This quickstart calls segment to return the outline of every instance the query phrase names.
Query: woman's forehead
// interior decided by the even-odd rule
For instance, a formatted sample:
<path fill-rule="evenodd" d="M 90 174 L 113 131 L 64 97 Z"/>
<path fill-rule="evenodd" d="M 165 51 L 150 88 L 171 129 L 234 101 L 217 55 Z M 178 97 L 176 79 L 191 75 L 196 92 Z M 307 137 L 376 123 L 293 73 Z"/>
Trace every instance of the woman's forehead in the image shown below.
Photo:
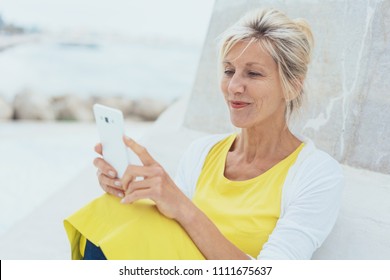
<path fill-rule="evenodd" d="M 231 64 L 260 65 L 268 67 L 272 65 L 277 65 L 269 53 L 259 41 L 239 41 L 232 47 L 223 60 L 223 64 Z"/>

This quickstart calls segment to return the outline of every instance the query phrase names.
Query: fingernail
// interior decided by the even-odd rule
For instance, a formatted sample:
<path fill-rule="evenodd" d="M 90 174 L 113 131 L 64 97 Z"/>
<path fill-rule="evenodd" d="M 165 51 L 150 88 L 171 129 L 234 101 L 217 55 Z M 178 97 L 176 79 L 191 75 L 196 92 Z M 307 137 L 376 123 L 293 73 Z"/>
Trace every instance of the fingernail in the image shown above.
<path fill-rule="evenodd" d="M 118 187 L 122 186 L 121 182 L 120 181 L 116 181 L 114 182 L 115 186 L 119 186 Z"/>
<path fill-rule="evenodd" d="M 123 205 L 125 203 L 125 199 L 124 198 L 120 201 Z"/>
<path fill-rule="evenodd" d="M 118 193 L 118 197 L 123 198 L 124 196 L 124 194 L 122 193 Z M 122 201 L 121 200 L 121 202 L 122 202 Z"/>
<path fill-rule="evenodd" d="M 115 172 L 111 171 L 108 172 L 108 173 L 110 177 L 115 178 Z"/>

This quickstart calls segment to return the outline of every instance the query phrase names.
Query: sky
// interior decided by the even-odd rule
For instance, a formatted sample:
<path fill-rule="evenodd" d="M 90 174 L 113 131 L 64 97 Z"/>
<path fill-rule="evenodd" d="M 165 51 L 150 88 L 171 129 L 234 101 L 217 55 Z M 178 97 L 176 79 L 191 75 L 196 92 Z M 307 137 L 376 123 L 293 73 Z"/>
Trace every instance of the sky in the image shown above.
<path fill-rule="evenodd" d="M 179 38 L 184 41 L 199 42 L 204 39 L 215 0 L 99 0 L 0 0 L 0 13 L 5 21 L 24 26 L 37 27 L 52 31 L 60 31 L 79 30 L 95 32 L 105 32 L 125 34 L 144 37 L 155 36 L 163 36 L 171 38 Z"/>

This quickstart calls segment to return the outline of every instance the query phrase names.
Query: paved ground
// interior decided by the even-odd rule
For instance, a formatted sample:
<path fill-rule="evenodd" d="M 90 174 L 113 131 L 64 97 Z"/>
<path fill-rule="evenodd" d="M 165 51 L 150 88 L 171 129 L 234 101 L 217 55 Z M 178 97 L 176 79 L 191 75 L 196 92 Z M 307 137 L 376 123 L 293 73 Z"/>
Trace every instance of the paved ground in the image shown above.
<path fill-rule="evenodd" d="M 97 130 L 93 123 L 55 122 L 51 123 L 37 122 L 10 122 L 0 124 L 0 236 L 14 224 L 22 219 L 49 197 L 66 185 L 84 169 L 91 164 L 96 155 L 93 150 L 94 145 L 98 142 Z M 139 137 L 153 124 L 149 122 L 129 122 L 126 127 L 127 133 L 135 138 Z"/>

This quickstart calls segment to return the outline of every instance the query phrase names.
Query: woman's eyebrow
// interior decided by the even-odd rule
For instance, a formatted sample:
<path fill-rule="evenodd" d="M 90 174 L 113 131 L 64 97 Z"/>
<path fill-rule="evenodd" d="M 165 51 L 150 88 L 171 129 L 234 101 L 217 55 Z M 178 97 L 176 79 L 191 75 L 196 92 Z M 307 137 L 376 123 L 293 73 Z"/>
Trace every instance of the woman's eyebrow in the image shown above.
<path fill-rule="evenodd" d="M 248 66 L 254 66 L 252 65 L 263 67 L 261 68 L 266 68 L 265 65 L 262 64 L 257 62 L 249 62 L 245 64 Z"/>
<path fill-rule="evenodd" d="M 263 67 L 261 68 L 266 68 L 263 64 L 256 62 L 248 62 L 244 65 L 249 66 L 254 66 L 252 65 Z M 221 63 L 228 65 L 234 65 L 229 61 L 225 60 Z"/>

